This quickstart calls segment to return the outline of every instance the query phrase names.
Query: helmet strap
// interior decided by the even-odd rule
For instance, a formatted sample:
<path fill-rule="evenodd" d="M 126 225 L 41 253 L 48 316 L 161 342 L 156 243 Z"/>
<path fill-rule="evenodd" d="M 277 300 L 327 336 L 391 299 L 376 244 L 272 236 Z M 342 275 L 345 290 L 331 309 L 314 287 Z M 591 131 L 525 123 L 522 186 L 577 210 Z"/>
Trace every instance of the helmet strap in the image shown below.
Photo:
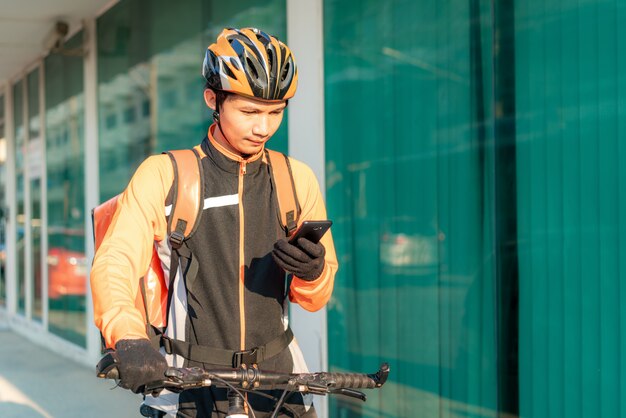
<path fill-rule="evenodd" d="M 220 119 L 220 115 L 218 111 L 219 110 L 214 110 L 213 114 L 212 114 L 214 122 L 215 122 L 223 137 L 226 138 L 224 133 L 221 127 Z"/>
<path fill-rule="evenodd" d="M 215 123 L 216 123 L 217 127 L 220 131 L 220 132 L 226 141 L 229 142 L 222 128 L 221 127 L 219 111 L 215 110 L 212 115 Z"/>
<path fill-rule="evenodd" d="M 220 116 L 219 112 L 216 108 L 212 114 L 214 122 L 215 122 L 223 137 L 226 138 L 226 137 L 222 128 L 221 129 Z"/>
<path fill-rule="evenodd" d="M 216 123 L 217 127 L 225 140 L 229 143 L 230 143 L 223 130 L 221 127 L 220 119 L 219 108 L 217 108 L 212 114 L 214 122 Z"/>

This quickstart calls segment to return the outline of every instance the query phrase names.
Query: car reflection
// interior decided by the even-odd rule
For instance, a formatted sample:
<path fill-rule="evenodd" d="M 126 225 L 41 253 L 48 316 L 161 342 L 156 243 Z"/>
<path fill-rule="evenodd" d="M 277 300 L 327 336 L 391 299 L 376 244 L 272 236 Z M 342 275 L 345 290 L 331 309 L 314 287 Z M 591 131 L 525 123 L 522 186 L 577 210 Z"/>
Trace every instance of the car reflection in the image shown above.
<path fill-rule="evenodd" d="M 401 219 L 396 218 L 386 223 L 380 236 L 380 261 L 385 271 L 389 274 L 416 276 L 430 276 L 436 274 L 440 256 L 438 247 L 440 238 L 435 231 L 427 231 L 433 234 L 423 234 L 413 218 Z"/>
<path fill-rule="evenodd" d="M 49 282 L 48 293 L 50 301 L 50 307 L 53 308 L 70 305 L 75 305 L 79 308 L 84 307 L 86 291 L 87 263 L 87 259 L 83 252 L 72 251 L 61 247 L 50 247 L 47 257 L 48 273 Z"/>

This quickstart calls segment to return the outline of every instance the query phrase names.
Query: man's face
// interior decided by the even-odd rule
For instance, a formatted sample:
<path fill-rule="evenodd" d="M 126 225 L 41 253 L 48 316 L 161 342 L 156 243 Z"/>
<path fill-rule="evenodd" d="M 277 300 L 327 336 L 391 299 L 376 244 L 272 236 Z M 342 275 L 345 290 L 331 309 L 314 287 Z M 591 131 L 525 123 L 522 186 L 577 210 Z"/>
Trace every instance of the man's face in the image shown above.
<path fill-rule="evenodd" d="M 220 109 L 220 129 L 214 130 L 214 137 L 221 145 L 233 152 L 242 156 L 252 155 L 259 152 L 280 126 L 286 105 L 286 101 L 272 102 L 231 94 L 226 99 Z M 215 93 L 211 90 L 205 90 L 205 101 L 210 108 L 215 109 Z"/>

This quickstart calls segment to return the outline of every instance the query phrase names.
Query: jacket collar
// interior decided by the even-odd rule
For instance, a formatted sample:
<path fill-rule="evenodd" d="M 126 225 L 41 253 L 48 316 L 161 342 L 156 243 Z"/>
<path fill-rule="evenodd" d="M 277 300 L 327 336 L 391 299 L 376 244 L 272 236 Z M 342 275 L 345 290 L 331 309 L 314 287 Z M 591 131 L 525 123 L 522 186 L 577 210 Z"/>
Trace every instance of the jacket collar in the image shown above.
<path fill-rule="evenodd" d="M 234 153 L 218 143 L 213 134 L 217 126 L 214 122 L 208 129 L 207 136 L 201 144 L 202 151 L 218 166 L 226 172 L 238 174 L 242 164 L 246 164 L 246 173 L 255 172 L 260 168 L 265 150 L 264 146 L 257 154 L 252 155 L 245 159 L 241 155 Z"/>

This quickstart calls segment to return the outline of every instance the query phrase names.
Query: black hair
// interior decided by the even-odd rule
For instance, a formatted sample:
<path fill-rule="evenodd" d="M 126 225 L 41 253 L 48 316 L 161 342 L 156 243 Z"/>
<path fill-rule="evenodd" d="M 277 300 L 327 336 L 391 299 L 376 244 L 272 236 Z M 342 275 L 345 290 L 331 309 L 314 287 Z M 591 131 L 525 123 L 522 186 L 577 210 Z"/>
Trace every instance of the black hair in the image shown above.
<path fill-rule="evenodd" d="M 208 84 L 208 81 L 205 85 L 205 90 L 209 89 L 214 91 L 216 95 L 216 107 L 215 111 L 220 112 L 220 109 L 228 96 L 234 93 L 232 93 L 221 90 L 217 90 L 211 87 L 209 82 Z"/>

